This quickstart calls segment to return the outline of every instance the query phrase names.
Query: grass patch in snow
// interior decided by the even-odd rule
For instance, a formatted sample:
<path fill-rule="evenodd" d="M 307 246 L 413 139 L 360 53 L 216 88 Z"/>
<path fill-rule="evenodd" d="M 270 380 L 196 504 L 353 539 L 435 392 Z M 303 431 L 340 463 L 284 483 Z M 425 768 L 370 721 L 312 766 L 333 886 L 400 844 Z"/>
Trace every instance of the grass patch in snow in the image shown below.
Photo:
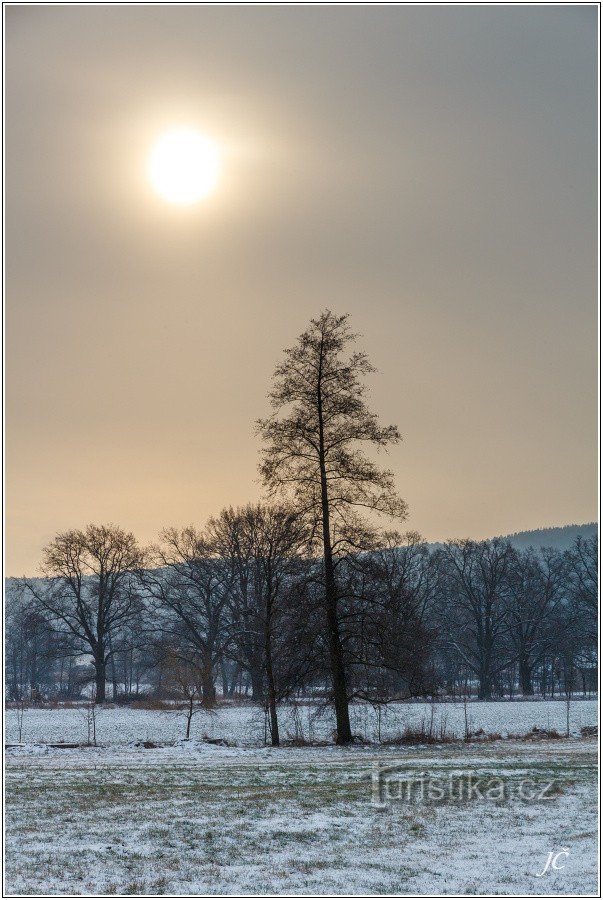
<path fill-rule="evenodd" d="M 376 753 L 366 748 L 235 751 L 227 748 L 198 753 L 118 749 L 9 757 L 7 775 L 7 892 L 26 894 L 316 893 L 584 893 L 596 891 L 596 755 L 594 742 L 565 740 L 547 744 L 450 745 L 442 748 L 404 748 Z M 545 804 L 506 800 L 496 803 L 393 804 L 385 810 L 371 805 L 371 773 L 377 759 L 382 765 L 400 765 L 407 773 L 470 771 L 515 782 L 524 777 L 555 780 L 561 791 Z M 561 845 L 571 848 L 565 869 L 538 879 L 548 853 Z"/>

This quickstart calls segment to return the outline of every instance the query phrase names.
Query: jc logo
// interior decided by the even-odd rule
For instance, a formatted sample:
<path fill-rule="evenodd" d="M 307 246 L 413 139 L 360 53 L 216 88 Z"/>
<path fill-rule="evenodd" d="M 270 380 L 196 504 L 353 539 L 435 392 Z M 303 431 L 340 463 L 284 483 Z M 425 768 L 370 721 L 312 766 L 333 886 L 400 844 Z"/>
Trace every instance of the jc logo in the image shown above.
<path fill-rule="evenodd" d="M 542 872 L 536 875 L 536 877 L 542 877 L 549 869 L 558 870 L 565 868 L 565 865 L 557 864 L 561 856 L 567 858 L 569 855 L 569 851 L 567 848 L 563 848 L 556 852 L 552 850 L 549 854 L 544 868 Z"/>

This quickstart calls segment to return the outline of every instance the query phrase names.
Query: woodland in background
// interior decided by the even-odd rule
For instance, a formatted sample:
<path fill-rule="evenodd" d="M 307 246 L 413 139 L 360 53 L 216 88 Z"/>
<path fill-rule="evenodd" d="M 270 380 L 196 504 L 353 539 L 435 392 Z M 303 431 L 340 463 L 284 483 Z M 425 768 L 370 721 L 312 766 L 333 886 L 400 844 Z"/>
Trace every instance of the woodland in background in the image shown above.
<path fill-rule="evenodd" d="M 378 467 L 366 450 L 380 451 L 401 440 L 396 426 L 381 426 L 366 404 L 365 376 L 375 371 L 364 354 L 356 350 L 347 317 L 326 312 L 312 322 L 276 369 L 270 394 L 271 416 L 257 423 L 263 446 L 260 470 L 266 489 L 266 502 L 223 511 L 200 528 L 165 529 L 154 546 L 141 548 L 133 535 L 115 526 L 93 526 L 59 534 L 44 548 L 40 579 L 10 580 L 7 591 L 6 684 L 10 701 L 93 698 L 99 703 L 151 696 L 214 707 L 219 697 L 243 699 L 265 706 L 273 745 L 279 743 L 278 704 L 309 697 L 330 703 L 335 710 L 337 743 L 352 741 L 348 704 L 359 699 L 376 705 L 416 697 L 497 697 L 591 693 L 596 683 L 598 538 L 577 538 L 571 550 L 517 550 L 508 540 L 453 541 L 431 548 L 416 533 L 394 530 L 407 516 L 406 503 L 397 495 L 392 472 Z"/>
<path fill-rule="evenodd" d="M 104 576 L 115 594 L 104 630 L 103 658 L 96 657 L 83 627 L 76 624 L 77 609 L 69 610 L 53 581 L 30 580 L 34 592 L 12 579 L 7 592 L 6 685 L 9 700 L 70 700 L 99 695 L 99 667 L 106 682 L 105 699 L 124 703 L 144 697 L 199 702 L 211 708 L 220 698 L 245 699 L 265 706 L 270 716 L 272 738 L 278 741 L 278 704 L 293 699 L 330 700 L 331 683 L 322 625 L 321 561 L 280 553 L 296 539 L 295 515 L 283 509 L 259 505 L 224 511 L 201 532 L 168 530 L 148 553 L 159 567 L 129 571 L 115 589 L 111 573 Z M 349 698 L 378 704 L 412 697 L 477 698 L 586 695 L 597 689 L 597 538 L 577 539 L 571 551 L 518 551 L 505 541 L 459 541 L 431 551 L 415 534 L 390 535 L 386 545 L 371 553 L 348 556 L 337 564 L 341 629 Z M 91 575 L 81 581 L 89 608 L 97 611 L 98 579 Z M 124 534 L 112 528 L 107 535 Z"/>

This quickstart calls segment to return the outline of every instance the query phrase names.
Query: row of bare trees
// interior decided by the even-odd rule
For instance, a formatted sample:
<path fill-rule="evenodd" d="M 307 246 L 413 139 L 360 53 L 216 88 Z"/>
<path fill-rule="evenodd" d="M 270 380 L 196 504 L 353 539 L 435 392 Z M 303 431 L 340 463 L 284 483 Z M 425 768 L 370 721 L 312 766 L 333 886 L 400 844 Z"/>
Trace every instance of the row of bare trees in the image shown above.
<path fill-rule="evenodd" d="M 108 680 L 117 694 L 119 683 L 148 683 L 159 674 L 162 683 L 184 683 L 191 705 L 197 696 L 207 707 L 215 704 L 217 675 L 221 676 L 224 696 L 244 683 L 254 700 L 266 704 L 273 743 L 278 743 L 278 703 L 294 694 L 319 693 L 334 705 L 337 743 L 352 741 L 348 705 L 354 697 L 380 703 L 395 697 L 435 693 L 442 681 L 470 680 L 485 699 L 496 690 L 501 673 L 516 665 L 526 693 L 556 615 L 580 602 L 580 621 L 597 607 L 591 605 L 591 548 L 581 544 L 575 548 L 573 570 L 567 557 L 518 554 L 503 542 L 455 542 L 431 553 L 418 536 L 390 530 L 406 518 L 406 504 L 397 494 L 391 472 L 379 467 L 370 454 L 400 441 L 396 426 L 381 426 L 367 405 L 365 377 L 374 371 L 365 354 L 357 351 L 347 318 L 327 311 L 313 321 L 276 368 L 269 398 L 273 414 L 257 423 L 263 446 L 260 470 L 267 492 L 266 503 L 222 511 L 202 528 L 166 529 L 153 547 L 141 548 L 132 535 L 114 526 L 92 526 L 58 535 L 44 550 L 41 578 L 21 582 L 17 616 L 36 616 L 48 652 L 62 659 L 87 657 L 93 666 L 96 700 L 104 702 Z M 18 640 L 6 658 L 15 658 L 13 684 L 18 691 Z M 68 672 L 67 683 L 78 682 L 78 673 Z"/>
<path fill-rule="evenodd" d="M 563 690 L 571 690 L 579 672 L 593 682 L 596 668 L 598 538 L 583 539 L 579 536 L 570 550 L 563 552 L 548 549 L 516 551 L 510 543 L 498 539 L 482 542 L 451 542 L 441 551 L 443 584 L 439 614 L 446 624 L 449 636 L 440 642 L 448 650 L 448 665 L 462 663 L 476 684 L 479 698 L 488 699 L 495 693 L 511 693 L 517 688 L 525 697 L 535 693 L 535 674 L 540 675 L 540 693 L 546 694 L 549 674 L 563 683 Z"/>
<path fill-rule="evenodd" d="M 279 504 L 259 504 L 234 510 L 226 509 L 203 528 L 166 529 L 155 546 L 141 550 L 132 536 L 113 526 L 95 527 L 58 536 L 48 549 L 45 578 L 15 582 L 9 592 L 7 631 L 7 686 L 11 699 L 78 696 L 89 682 L 91 667 L 96 701 L 124 698 L 145 694 L 191 700 L 213 708 L 219 691 L 225 698 L 241 692 L 267 709 L 272 740 L 279 743 L 278 704 L 289 698 L 303 696 L 332 700 L 331 661 L 324 626 L 324 576 L 321 561 L 307 554 L 304 530 L 295 511 Z M 578 539 L 570 551 L 517 551 L 508 541 L 456 541 L 433 550 L 414 534 L 387 533 L 379 549 L 339 557 L 337 562 L 338 624 L 346 683 L 346 703 L 356 699 L 378 704 L 409 697 L 473 694 L 484 700 L 497 695 L 567 692 L 594 679 L 596 660 L 597 538 Z"/>

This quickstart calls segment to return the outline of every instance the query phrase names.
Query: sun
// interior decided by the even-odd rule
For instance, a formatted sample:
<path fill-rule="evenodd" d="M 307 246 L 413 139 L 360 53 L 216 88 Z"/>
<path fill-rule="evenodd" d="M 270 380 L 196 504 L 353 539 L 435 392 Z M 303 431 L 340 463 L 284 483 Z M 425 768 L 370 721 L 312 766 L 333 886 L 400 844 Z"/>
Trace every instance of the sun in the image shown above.
<path fill-rule="evenodd" d="M 148 167 L 148 175 L 151 183 L 159 195 L 169 202 L 178 205 L 191 205 L 201 200 L 211 193 L 217 184 L 220 172 L 220 154 L 216 144 L 204 136 L 192 130 L 178 130 L 166 134 L 156 143 L 151 152 Z"/>

